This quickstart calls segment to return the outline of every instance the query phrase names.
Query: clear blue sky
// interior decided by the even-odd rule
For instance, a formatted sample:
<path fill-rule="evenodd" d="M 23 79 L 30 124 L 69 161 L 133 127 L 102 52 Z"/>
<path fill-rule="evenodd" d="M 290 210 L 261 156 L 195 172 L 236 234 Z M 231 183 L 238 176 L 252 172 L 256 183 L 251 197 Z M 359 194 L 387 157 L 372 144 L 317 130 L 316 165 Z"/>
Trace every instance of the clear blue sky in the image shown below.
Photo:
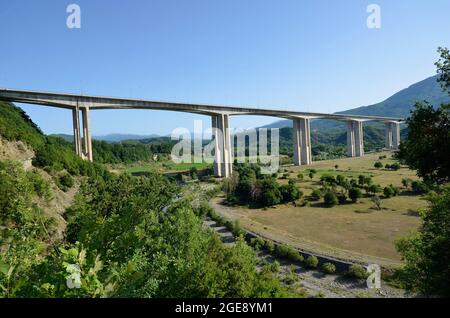
<path fill-rule="evenodd" d="M 278 1 L 252 0 L 162 0 L 158 1 L 54 0 L 16 0 L 2 2 L 0 9 L 0 87 L 190 102 L 242 105 L 311 111 L 333 112 L 378 102 L 413 83 L 435 74 L 436 47 L 450 45 L 450 0 L 341 0 Z M 193 119 L 205 119 L 205 125 L 209 125 L 209 118 L 187 114 L 158 111 L 93 111 L 92 120 L 94 135 L 113 133 L 168 134 L 175 127 L 193 127 Z M 32 105 L 22 106 L 46 133 L 71 133 L 71 120 L 69 111 Z M 71 3 L 79 4 L 82 11 L 82 29 L 74 30 L 66 28 L 66 6 Z M 372 3 L 380 4 L 383 25 L 380 30 L 368 29 L 366 7 Z M 250 127 L 273 122 L 274 118 L 242 116 L 231 120 L 234 127 Z"/>

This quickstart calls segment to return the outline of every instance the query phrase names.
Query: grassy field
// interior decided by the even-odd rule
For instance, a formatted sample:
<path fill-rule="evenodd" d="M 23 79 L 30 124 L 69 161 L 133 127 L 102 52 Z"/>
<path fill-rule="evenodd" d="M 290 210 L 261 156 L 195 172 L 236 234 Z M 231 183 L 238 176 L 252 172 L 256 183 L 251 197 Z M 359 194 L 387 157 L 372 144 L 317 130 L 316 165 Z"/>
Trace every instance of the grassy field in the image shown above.
<path fill-rule="evenodd" d="M 323 253 L 351 259 L 359 259 L 365 261 L 374 261 L 387 265 L 399 263 L 400 258 L 394 247 L 394 242 L 420 226 L 420 220 L 416 210 L 427 205 L 422 197 L 404 194 L 388 199 L 382 199 L 382 210 L 373 209 L 373 202 L 368 198 L 364 198 L 359 202 L 354 204 L 350 203 L 329 208 L 323 207 L 322 203 L 313 203 L 309 206 L 299 207 L 289 204 L 267 209 L 253 209 L 237 207 L 226 207 L 220 204 L 220 198 L 214 201 L 215 208 L 233 219 L 239 219 L 243 226 L 273 239 Z M 381 160 L 384 164 L 395 162 L 390 159 L 390 153 L 377 153 L 358 158 L 316 162 L 312 166 L 304 167 L 287 167 L 291 178 L 295 178 L 300 171 L 304 174 L 304 181 L 296 183 L 307 196 L 314 188 L 318 188 L 320 176 L 324 174 L 340 174 L 357 178 L 361 174 L 372 176 L 374 182 L 384 187 L 391 184 L 400 187 L 402 178 L 417 179 L 414 172 L 403 167 L 398 171 L 390 171 L 383 169 L 375 169 L 373 165 L 381 155 L 387 155 L 388 159 Z M 318 172 L 311 181 L 308 176 L 309 169 L 314 169 Z M 288 180 L 280 180 L 281 184 Z M 339 166 L 336 170 L 335 165 Z"/>
<path fill-rule="evenodd" d="M 161 163 L 149 163 L 133 165 L 122 169 L 130 173 L 134 173 L 153 172 L 157 171 L 162 173 L 167 172 L 177 172 L 188 171 L 193 168 L 200 170 L 205 169 L 211 166 L 210 164 L 206 163 L 183 163 L 177 164 L 168 161 L 163 164 Z"/>

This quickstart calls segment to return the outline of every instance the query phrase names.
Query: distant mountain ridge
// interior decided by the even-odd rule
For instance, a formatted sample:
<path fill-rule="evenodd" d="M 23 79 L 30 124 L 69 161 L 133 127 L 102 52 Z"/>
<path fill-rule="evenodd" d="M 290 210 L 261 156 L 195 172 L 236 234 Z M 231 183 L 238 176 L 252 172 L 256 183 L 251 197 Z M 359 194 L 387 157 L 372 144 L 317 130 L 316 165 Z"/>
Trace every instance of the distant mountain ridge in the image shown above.
<path fill-rule="evenodd" d="M 438 75 L 436 75 L 414 84 L 400 91 L 383 101 L 372 105 L 359 107 L 336 113 L 339 114 L 347 114 L 404 118 L 408 117 L 416 102 L 427 101 L 437 108 L 441 104 L 450 103 L 450 97 L 447 93 L 443 92 L 441 87 L 437 80 Z M 331 130 L 344 128 L 344 123 L 331 120 L 314 120 L 311 125 L 313 129 L 320 129 Z M 281 120 L 265 126 L 265 128 L 275 128 L 292 127 L 292 120 Z"/>
<path fill-rule="evenodd" d="M 117 133 L 119 134 L 110 134 L 98 136 L 91 137 L 95 140 L 110 142 L 111 143 L 125 141 L 135 141 L 142 140 L 153 139 L 161 137 L 160 135 L 154 134 L 147 135 L 127 134 L 121 134 Z M 73 142 L 73 135 L 65 134 L 53 134 L 52 136 L 60 137 L 66 140 L 66 141 Z"/>

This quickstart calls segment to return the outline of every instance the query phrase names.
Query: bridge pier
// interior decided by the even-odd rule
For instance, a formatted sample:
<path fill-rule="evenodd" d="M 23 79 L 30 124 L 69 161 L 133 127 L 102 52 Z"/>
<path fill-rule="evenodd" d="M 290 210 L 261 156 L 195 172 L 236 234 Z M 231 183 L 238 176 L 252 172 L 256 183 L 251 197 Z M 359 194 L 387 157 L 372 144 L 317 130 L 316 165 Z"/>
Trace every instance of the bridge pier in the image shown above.
<path fill-rule="evenodd" d="M 310 165 L 312 162 L 311 146 L 310 131 L 310 118 L 297 118 L 293 120 L 293 135 L 294 157 L 294 165 L 298 166 L 303 165 Z"/>
<path fill-rule="evenodd" d="M 231 138 L 229 128 L 229 115 L 220 114 L 211 116 L 212 120 L 212 132 L 214 137 L 215 147 L 215 158 L 213 166 L 214 168 L 214 175 L 217 177 L 222 177 L 226 178 L 231 176 L 233 169 L 232 153 L 231 144 Z"/>
<path fill-rule="evenodd" d="M 364 149 L 363 130 L 363 126 L 362 121 L 349 120 L 347 123 L 347 153 L 348 157 L 360 157 L 364 156 Z"/>
<path fill-rule="evenodd" d="M 385 147 L 388 149 L 398 149 L 400 142 L 400 124 L 397 122 L 386 122 L 385 125 L 386 139 L 385 143 Z"/>
<path fill-rule="evenodd" d="M 83 131 L 83 149 L 84 155 L 87 160 L 91 162 L 93 161 L 92 146 L 92 141 L 90 127 L 89 108 L 87 107 L 82 109 Z"/>
<path fill-rule="evenodd" d="M 72 110 L 73 123 L 74 141 L 75 151 L 77 155 L 81 157 L 82 153 L 81 145 L 81 141 L 80 124 L 79 111 L 78 107 L 73 109 Z"/>
<path fill-rule="evenodd" d="M 74 139 L 75 151 L 78 156 L 85 160 L 93 162 L 92 147 L 92 141 L 90 129 L 89 118 L 89 108 L 81 108 L 83 133 L 81 135 L 80 113 L 79 115 L 80 109 L 79 107 L 75 107 L 72 111 L 73 123 Z"/>

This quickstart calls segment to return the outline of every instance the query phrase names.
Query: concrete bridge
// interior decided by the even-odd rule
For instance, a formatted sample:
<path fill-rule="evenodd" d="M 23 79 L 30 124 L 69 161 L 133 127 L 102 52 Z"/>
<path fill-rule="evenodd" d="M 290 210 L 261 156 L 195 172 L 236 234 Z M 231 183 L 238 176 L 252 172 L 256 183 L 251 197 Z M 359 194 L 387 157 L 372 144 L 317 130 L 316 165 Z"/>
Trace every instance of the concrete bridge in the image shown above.
<path fill-rule="evenodd" d="M 214 172 L 217 177 L 229 177 L 232 172 L 232 157 L 231 140 L 229 130 L 229 117 L 240 115 L 255 115 L 277 117 L 293 120 L 294 165 L 308 165 L 312 163 L 310 128 L 310 120 L 316 118 L 337 120 L 347 122 L 347 156 L 352 157 L 360 157 L 364 155 L 363 122 L 370 121 L 377 121 L 385 123 L 386 131 L 386 149 L 397 149 L 400 142 L 400 123 L 404 119 L 372 116 L 329 114 L 308 112 L 253 108 L 248 107 L 209 105 L 117 98 L 31 91 L 0 89 L 0 100 L 14 102 L 42 105 L 72 110 L 75 151 L 83 159 L 93 161 L 92 146 L 89 117 L 90 110 L 114 109 L 147 109 L 186 112 L 210 116 L 212 120 L 213 136 L 218 136 L 213 132 L 219 130 L 223 133 L 223 138 L 215 138 L 215 155 Z M 82 126 L 80 120 L 80 111 L 82 116 Z"/>

